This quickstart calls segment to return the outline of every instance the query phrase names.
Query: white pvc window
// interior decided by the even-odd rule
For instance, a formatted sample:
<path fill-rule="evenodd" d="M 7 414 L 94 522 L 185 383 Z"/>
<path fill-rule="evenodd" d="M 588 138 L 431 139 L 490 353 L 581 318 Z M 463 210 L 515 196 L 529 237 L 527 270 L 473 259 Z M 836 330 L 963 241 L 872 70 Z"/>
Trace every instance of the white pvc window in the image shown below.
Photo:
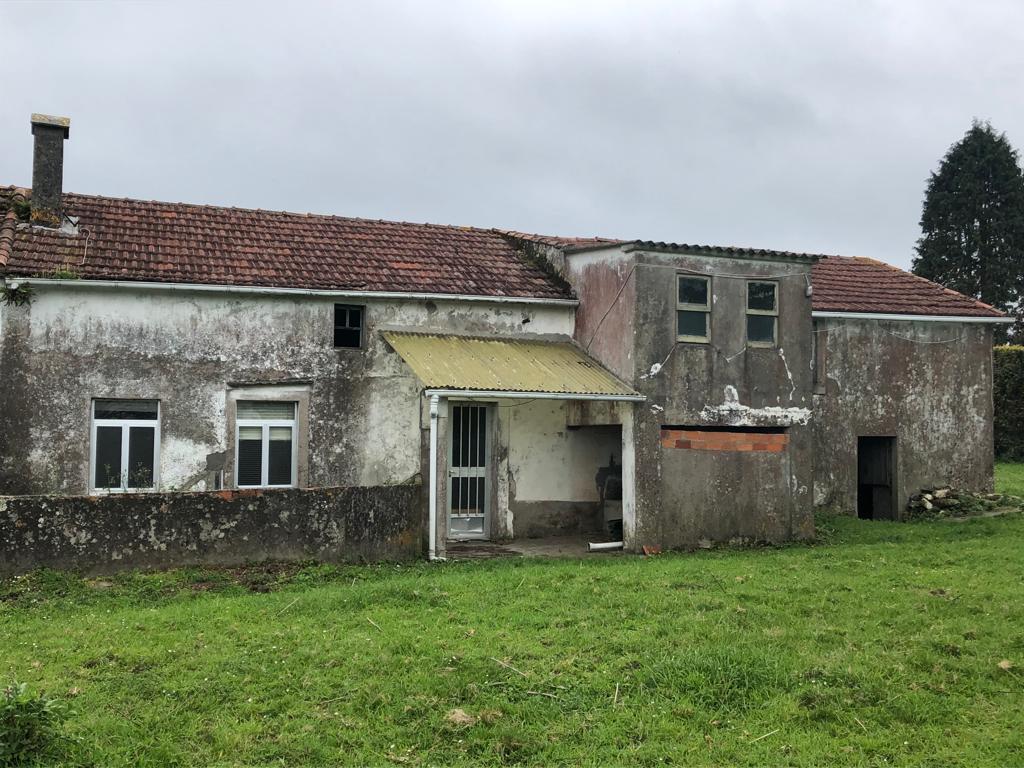
<path fill-rule="evenodd" d="M 90 486 L 93 491 L 114 492 L 134 492 L 155 490 L 158 484 L 160 435 L 159 402 L 155 400 L 129 400 L 97 399 L 93 401 L 90 458 Z"/>
<path fill-rule="evenodd" d="M 238 401 L 236 413 L 236 450 L 235 473 L 236 487 L 291 487 L 296 485 L 296 403 L 275 401 Z"/>

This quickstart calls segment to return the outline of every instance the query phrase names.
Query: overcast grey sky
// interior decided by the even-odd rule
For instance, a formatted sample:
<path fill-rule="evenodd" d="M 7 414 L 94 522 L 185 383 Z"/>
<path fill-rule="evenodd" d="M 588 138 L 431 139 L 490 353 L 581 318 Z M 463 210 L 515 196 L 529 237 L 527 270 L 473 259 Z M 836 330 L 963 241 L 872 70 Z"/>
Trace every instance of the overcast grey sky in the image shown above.
<path fill-rule="evenodd" d="M 507 228 L 559 235 L 596 235 L 868 255 L 909 266 L 927 174 L 976 117 L 986 119 L 1024 149 L 1024 2 L 582 2 L 436 2 L 237 3 L 1 3 L 0 42 L 6 69 L 0 102 L 0 184 L 31 182 L 30 112 L 66 115 L 73 121 L 65 160 L 65 190 L 85 193 Z"/>

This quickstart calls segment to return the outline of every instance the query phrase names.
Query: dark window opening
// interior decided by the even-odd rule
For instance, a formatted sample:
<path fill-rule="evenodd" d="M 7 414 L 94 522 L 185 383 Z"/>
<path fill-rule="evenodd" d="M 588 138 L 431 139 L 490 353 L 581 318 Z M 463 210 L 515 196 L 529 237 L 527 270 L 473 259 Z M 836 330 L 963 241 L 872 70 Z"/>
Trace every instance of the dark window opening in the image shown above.
<path fill-rule="evenodd" d="M 857 510 L 859 519 L 889 520 L 898 518 L 896 500 L 895 437 L 858 437 L 857 448 Z"/>
<path fill-rule="evenodd" d="M 256 427 L 240 427 L 239 432 L 237 456 L 238 466 L 238 486 L 262 486 L 262 427 Z"/>
<path fill-rule="evenodd" d="M 98 420 L 157 420 L 158 412 L 158 403 L 154 400 L 103 400 L 99 399 L 94 401 L 94 417 Z"/>
<path fill-rule="evenodd" d="M 153 427 L 134 427 L 129 427 L 128 454 L 128 488 L 149 488 L 154 486 L 155 431 Z"/>
<path fill-rule="evenodd" d="M 122 483 L 121 476 L 122 441 L 121 426 L 97 426 L 96 432 L 94 488 L 120 488 Z"/>
<path fill-rule="evenodd" d="M 335 315 L 334 326 L 334 347 L 339 348 L 360 348 L 362 344 L 364 311 L 364 307 L 338 304 L 334 308 Z"/>
<path fill-rule="evenodd" d="M 716 426 L 702 425 L 662 425 L 661 430 L 682 430 L 691 431 L 714 432 L 770 434 L 784 434 L 789 430 L 785 427 L 767 426 L 728 426 L 720 425 Z"/>

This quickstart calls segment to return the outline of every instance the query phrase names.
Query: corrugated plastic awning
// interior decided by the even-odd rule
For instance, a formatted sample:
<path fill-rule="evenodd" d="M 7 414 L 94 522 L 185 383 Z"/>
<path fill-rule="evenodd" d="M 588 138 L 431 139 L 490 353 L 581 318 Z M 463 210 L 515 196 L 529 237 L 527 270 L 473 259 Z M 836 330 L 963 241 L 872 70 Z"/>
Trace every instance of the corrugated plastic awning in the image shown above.
<path fill-rule="evenodd" d="M 552 396 L 568 399 L 593 399 L 644 400 L 643 396 L 619 380 L 571 343 L 422 334 L 402 331 L 383 331 L 384 338 L 413 370 L 428 390 L 455 390 L 476 393 L 525 393 Z"/>

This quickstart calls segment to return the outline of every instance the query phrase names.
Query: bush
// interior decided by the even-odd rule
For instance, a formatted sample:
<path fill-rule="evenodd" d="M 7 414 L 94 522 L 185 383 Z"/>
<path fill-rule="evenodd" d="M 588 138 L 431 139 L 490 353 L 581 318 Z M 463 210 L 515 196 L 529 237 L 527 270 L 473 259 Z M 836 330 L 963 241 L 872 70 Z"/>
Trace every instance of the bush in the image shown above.
<path fill-rule="evenodd" d="M 1019 461 L 1024 460 L 1024 346 L 1013 346 L 1008 345 L 994 347 L 993 368 L 994 390 L 994 436 L 996 456 L 1001 459 Z"/>
<path fill-rule="evenodd" d="M 61 731 L 63 723 L 69 714 L 62 703 L 41 693 L 37 695 L 29 694 L 27 685 L 15 682 L 0 691 L 0 766 L 14 766 L 25 765 L 49 756 L 53 756 L 60 744 L 66 740 Z"/>

